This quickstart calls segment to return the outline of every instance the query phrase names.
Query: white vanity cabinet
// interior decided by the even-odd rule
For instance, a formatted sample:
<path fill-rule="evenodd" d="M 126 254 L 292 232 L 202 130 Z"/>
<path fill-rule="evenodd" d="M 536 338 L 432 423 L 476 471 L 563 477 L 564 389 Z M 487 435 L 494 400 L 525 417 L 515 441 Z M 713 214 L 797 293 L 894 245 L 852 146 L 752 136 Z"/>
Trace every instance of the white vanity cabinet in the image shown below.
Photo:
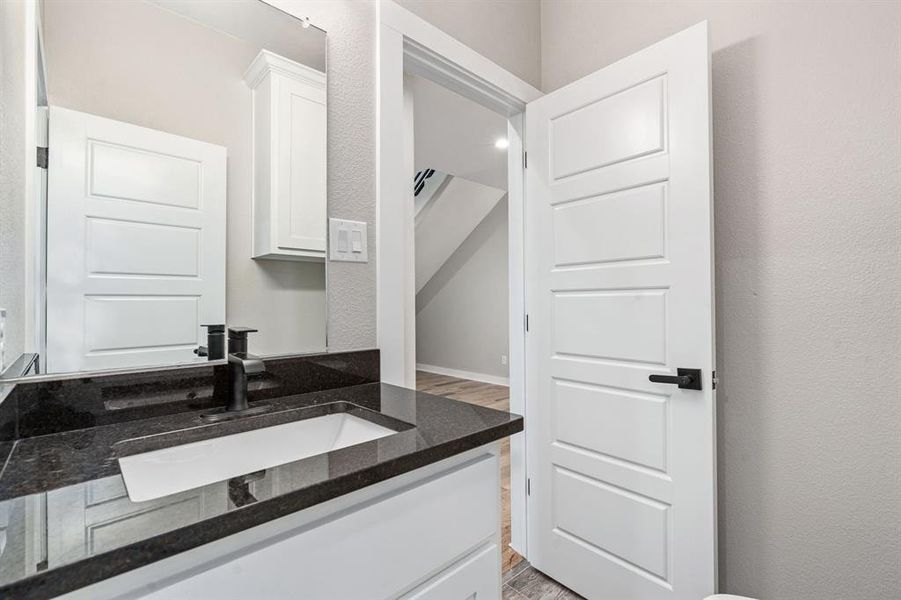
<path fill-rule="evenodd" d="M 253 133 L 253 193 L 252 256 L 256 259 L 268 259 L 322 261 L 326 254 L 326 176 L 327 147 L 326 130 L 326 74 L 263 49 L 245 72 L 244 81 L 252 91 Z"/>
<path fill-rule="evenodd" d="M 498 600 L 501 595 L 499 446 L 496 442 L 264 524 L 69 594 L 65 598 L 175 600 L 210 598 L 242 600 L 249 598 L 324 600 L 471 600 Z"/>

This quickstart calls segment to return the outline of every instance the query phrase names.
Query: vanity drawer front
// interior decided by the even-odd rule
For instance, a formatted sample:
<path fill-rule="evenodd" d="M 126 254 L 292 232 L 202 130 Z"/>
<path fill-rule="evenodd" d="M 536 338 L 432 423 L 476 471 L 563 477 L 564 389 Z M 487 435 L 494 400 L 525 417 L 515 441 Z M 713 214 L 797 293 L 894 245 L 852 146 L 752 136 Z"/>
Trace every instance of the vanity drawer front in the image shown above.
<path fill-rule="evenodd" d="M 488 600 L 500 597 L 500 583 L 498 575 L 500 567 L 498 546 L 493 543 L 461 561 L 421 588 L 404 597 L 404 600 Z"/>
<path fill-rule="evenodd" d="M 291 590 L 291 596 L 311 600 L 386 600 L 406 594 L 439 575 L 434 594 L 445 588 L 439 585 L 440 574 L 455 567 L 462 570 L 476 548 L 493 545 L 495 558 L 499 527 L 500 489 L 497 455 L 486 454 L 460 466 L 336 515 L 284 533 L 277 541 L 150 594 L 146 598 L 172 600 L 205 597 L 228 599 L 285 597 L 285 590 Z M 493 566 L 497 586 L 500 578 L 496 557 Z M 448 571 L 448 586 L 453 585 Z M 432 598 L 427 594 L 413 597 Z"/>

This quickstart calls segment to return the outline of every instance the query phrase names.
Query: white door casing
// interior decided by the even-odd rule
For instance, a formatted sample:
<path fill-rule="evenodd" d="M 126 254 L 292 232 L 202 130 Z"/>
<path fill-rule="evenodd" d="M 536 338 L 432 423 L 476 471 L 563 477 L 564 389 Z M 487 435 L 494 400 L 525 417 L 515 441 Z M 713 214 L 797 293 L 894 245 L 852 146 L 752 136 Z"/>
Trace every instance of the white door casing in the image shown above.
<path fill-rule="evenodd" d="M 58 107 L 49 108 L 48 276 L 47 287 L 48 372 L 60 372 L 184 363 L 199 360 L 192 350 L 205 339 L 203 323 L 225 323 L 225 265 L 226 149 L 216 145 Z"/>
<path fill-rule="evenodd" d="M 587 598 L 696 600 L 714 592 L 716 574 L 714 332 L 709 48 L 706 21 L 526 105 L 526 304 L 530 329 L 527 340 L 528 463 L 531 493 L 529 501 L 529 558 L 533 565 Z M 675 375 L 677 368 L 702 369 L 702 391 L 648 381 L 651 374 Z"/>

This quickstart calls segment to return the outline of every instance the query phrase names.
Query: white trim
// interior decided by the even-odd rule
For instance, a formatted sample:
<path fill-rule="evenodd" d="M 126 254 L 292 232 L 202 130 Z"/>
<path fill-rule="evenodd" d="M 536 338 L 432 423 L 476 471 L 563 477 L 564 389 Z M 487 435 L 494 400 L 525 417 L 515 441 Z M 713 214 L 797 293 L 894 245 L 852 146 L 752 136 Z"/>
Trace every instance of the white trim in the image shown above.
<path fill-rule="evenodd" d="M 502 115 L 509 116 L 520 113 L 524 108 L 524 103 L 514 96 L 492 84 L 481 80 L 463 71 L 459 67 L 415 41 L 405 38 L 404 43 L 405 72 L 427 78 Z"/>
<path fill-rule="evenodd" d="M 480 382 L 509 387 L 509 378 L 486 374 L 448 368 L 425 364 L 420 363 L 416 363 L 416 370 L 441 375 Z"/>
<path fill-rule="evenodd" d="M 453 88 L 488 107 L 511 116 L 523 110 L 526 103 L 541 96 L 540 91 L 390 0 L 379 2 L 378 52 L 377 187 L 377 331 L 383 381 L 411 388 L 415 386 L 415 331 L 407 322 L 404 305 L 415 300 L 412 277 L 402 269 L 412 264 L 412 231 L 407 231 L 405 208 L 408 195 L 412 197 L 412 186 L 405 184 L 413 178 L 413 171 L 401 132 L 407 117 L 402 94 L 404 71 L 413 71 L 442 85 L 454 80 Z M 522 166 L 518 156 L 507 171 L 515 189 L 510 198 L 511 203 L 522 203 Z M 511 240 L 511 248 L 520 255 L 511 255 L 510 260 L 517 260 L 521 270 L 521 243 Z M 519 326 L 511 330 L 511 348 L 524 333 Z M 521 228 L 511 233 L 521 237 Z M 515 149 L 511 146 L 508 156 L 514 155 Z"/>
<path fill-rule="evenodd" d="M 402 132 L 408 135 L 403 94 L 403 72 L 423 76 L 508 117 L 509 147 L 508 156 L 510 319 L 509 338 L 511 411 L 526 415 L 525 375 L 523 169 L 521 157 L 524 121 L 522 117 L 526 104 L 542 96 L 540 91 L 390 0 L 382 0 L 378 5 L 377 46 L 378 50 L 376 243 L 377 247 L 377 325 L 378 345 L 381 351 L 381 377 L 384 382 L 415 388 L 415 321 L 410 326 L 408 306 L 414 306 L 414 279 L 411 270 L 413 253 L 412 228 L 408 225 L 405 207 L 412 207 L 412 178 L 414 174 Z M 527 558 L 527 516 L 525 439 L 529 430 L 527 417 L 526 432 L 511 439 L 511 471 L 512 547 Z"/>
<path fill-rule="evenodd" d="M 525 341 L 525 267 L 524 252 L 525 246 L 523 143 L 524 135 L 524 114 L 508 117 L 508 272 L 509 294 L 509 385 L 510 411 L 522 415 L 527 415 L 525 385 L 526 354 Z M 511 547 L 522 556 L 527 556 L 527 524 L 527 487 L 526 434 L 510 437 L 510 480 L 511 489 L 519 492 L 510 494 L 512 522 L 511 527 Z"/>
<path fill-rule="evenodd" d="M 412 181 L 415 171 L 414 122 L 415 124 L 413 89 L 408 75 L 403 73 L 403 117 L 401 142 L 403 146 L 403 172 L 408 175 L 402 179 L 403 193 L 398 197 L 402 199 L 401 211 L 395 213 L 402 218 L 403 240 L 403 261 L 404 287 L 402 291 L 404 298 L 403 306 L 405 351 L 403 356 L 406 387 L 415 388 L 416 378 L 415 374 L 416 306 L 415 296 L 417 291 L 416 284 L 415 254 L 413 250 L 415 246 L 415 215 L 414 192 Z"/>
<path fill-rule="evenodd" d="M 378 27 L 378 59 L 377 180 L 376 233 L 377 255 L 377 344 L 381 351 L 381 381 L 409 388 L 415 387 L 415 330 L 410 327 L 408 306 L 414 300 L 415 279 L 410 269 L 413 240 L 411 231 L 407 231 L 406 206 L 412 211 L 413 197 L 412 178 L 414 174 L 406 141 L 408 118 L 405 102 L 403 62 L 403 35 L 388 27 Z"/>
<path fill-rule="evenodd" d="M 484 104 L 487 98 L 496 95 L 507 99 L 518 106 L 510 114 L 522 111 L 525 104 L 542 96 L 542 92 L 459 41 L 390 0 L 383 0 L 380 4 L 379 16 L 380 28 L 388 27 L 403 35 L 407 59 L 408 72 L 426 77 Z M 444 72 L 448 79 L 437 79 L 433 74 Z M 451 84 L 450 79 L 456 79 L 458 84 Z M 427 72 L 414 72 L 420 68 Z"/>

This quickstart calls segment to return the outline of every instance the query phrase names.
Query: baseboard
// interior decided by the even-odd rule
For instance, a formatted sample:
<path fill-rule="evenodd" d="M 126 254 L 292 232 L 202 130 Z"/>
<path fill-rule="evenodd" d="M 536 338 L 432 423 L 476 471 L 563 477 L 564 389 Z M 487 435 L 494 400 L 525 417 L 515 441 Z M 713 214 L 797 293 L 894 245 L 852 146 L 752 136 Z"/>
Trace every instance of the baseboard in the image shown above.
<path fill-rule="evenodd" d="M 461 370 L 440 367 L 432 365 L 417 363 L 416 370 L 436 374 L 465 379 L 509 387 L 509 378 Z"/>

